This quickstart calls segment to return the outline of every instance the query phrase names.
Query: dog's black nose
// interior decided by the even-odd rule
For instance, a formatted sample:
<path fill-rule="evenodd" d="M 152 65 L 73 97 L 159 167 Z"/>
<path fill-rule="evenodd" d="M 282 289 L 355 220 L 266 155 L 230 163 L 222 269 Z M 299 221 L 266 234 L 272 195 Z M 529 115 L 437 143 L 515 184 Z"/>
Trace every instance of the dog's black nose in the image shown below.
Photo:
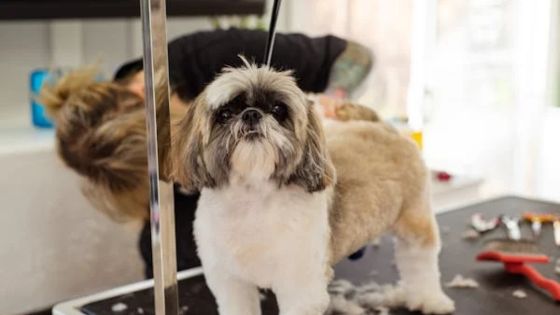
<path fill-rule="evenodd" d="M 258 110 L 252 109 L 247 109 L 242 115 L 242 120 L 247 124 L 250 126 L 255 126 L 259 121 L 262 117 L 262 115 Z"/>

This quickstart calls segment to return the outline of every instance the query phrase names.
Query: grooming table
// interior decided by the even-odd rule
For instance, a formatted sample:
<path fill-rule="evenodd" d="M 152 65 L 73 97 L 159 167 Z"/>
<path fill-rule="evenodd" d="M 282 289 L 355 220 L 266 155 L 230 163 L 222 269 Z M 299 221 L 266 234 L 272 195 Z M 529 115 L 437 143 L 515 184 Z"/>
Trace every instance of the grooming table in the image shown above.
<path fill-rule="evenodd" d="M 526 211 L 560 214 L 560 205 L 552 203 L 515 197 L 502 197 L 438 215 L 442 238 L 443 248 L 440 261 L 443 282 L 449 282 L 455 275 L 459 274 L 476 280 L 481 285 L 477 289 L 455 288 L 443 288 L 455 302 L 457 310 L 454 314 L 463 315 L 487 314 L 500 315 L 530 314 L 539 315 L 547 315 L 560 314 L 560 304 L 554 303 L 551 298 L 535 288 L 521 276 L 507 274 L 500 263 L 476 262 L 474 257 L 482 248 L 485 239 L 505 236 L 504 228 L 499 228 L 476 240 L 463 240 L 462 235 L 466 228 L 472 214 L 479 212 L 488 217 L 504 214 L 519 215 Z M 151 281 L 145 281 L 91 296 L 59 304 L 53 310 L 53 314 L 60 315 L 89 314 L 87 315 L 122 314 L 153 314 L 153 294 Z M 384 237 L 378 246 L 369 246 L 363 257 L 355 261 L 346 260 L 335 266 L 336 278 L 348 279 L 355 284 L 359 284 L 374 281 L 380 284 L 397 282 L 398 274 L 393 262 L 393 245 L 390 237 Z M 206 286 L 200 268 L 179 272 L 179 282 L 180 314 L 208 315 L 217 314 L 214 299 Z M 554 245 L 551 225 L 544 225 L 541 237 L 538 242 L 542 251 L 550 256 L 553 260 L 549 265 L 534 265 L 546 276 L 560 281 L 560 276 L 554 274 L 554 261 L 560 254 L 560 249 Z M 277 314 L 278 310 L 274 298 L 270 294 L 263 302 L 263 314 L 268 315 Z M 512 292 L 518 289 L 523 290 L 528 296 L 523 299 L 513 297 Z M 529 224 L 522 224 L 523 237 L 532 237 Z M 391 310 L 391 314 L 416 314 L 403 310 Z M 118 312 L 125 304 L 127 308 Z"/>

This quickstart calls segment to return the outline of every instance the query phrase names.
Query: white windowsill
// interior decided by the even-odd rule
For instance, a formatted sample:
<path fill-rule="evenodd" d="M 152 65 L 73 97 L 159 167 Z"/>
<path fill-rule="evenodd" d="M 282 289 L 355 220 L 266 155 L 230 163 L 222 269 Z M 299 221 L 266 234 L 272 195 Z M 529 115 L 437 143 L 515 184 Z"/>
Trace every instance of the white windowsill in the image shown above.
<path fill-rule="evenodd" d="M 17 110 L 11 110 L 2 111 L 0 118 L 0 155 L 15 154 L 51 150 L 54 148 L 54 129 L 48 129 L 38 128 L 32 125 L 31 118 L 26 106 L 22 106 Z"/>

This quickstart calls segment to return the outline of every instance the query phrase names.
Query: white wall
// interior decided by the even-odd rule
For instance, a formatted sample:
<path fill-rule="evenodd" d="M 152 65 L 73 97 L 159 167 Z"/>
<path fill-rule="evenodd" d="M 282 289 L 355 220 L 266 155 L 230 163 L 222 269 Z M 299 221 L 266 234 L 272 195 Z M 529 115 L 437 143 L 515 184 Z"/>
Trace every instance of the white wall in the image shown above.
<path fill-rule="evenodd" d="M 430 164 L 437 167 L 480 176 L 485 179 L 484 192 L 511 193 L 547 198 L 552 197 L 541 187 L 549 187 L 560 179 L 560 175 L 552 171 L 557 168 L 552 162 L 556 157 L 549 154 L 556 152 L 549 136 L 543 132 L 543 126 L 551 127 L 559 122 L 557 114 L 549 117 L 551 104 L 548 98 L 548 70 L 555 55 L 549 53 L 551 42 L 551 12 L 551 4 L 558 1 L 507 0 L 499 2 L 485 2 L 451 1 L 447 7 L 440 7 L 437 42 L 426 61 L 429 67 L 425 114 L 428 118 L 425 131 L 425 156 Z M 541 173 L 544 169 L 550 171 L 544 177 Z"/>
<path fill-rule="evenodd" d="M 54 66 L 53 61 L 58 59 L 53 54 L 56 38 L 52 38 L 51 26 L 54 22 L 20 21 L 22 22 L 0 22 L 0 87 L 0 116 L 9 115 L 16 111 L 18 115 L 27 115 L 29 106 L 28 97 L 28 82 L 29 74 L 33 69 Z M 82 54 L 76 58 L 85 63 L 100 61 L 103 70 L 107 77 L 111 76 L 116 68 L 124 62 L 141 56 L 142 51 L 141 25 L 139 19 L 121 19 L 107 20 L 97 19 L 91 20 L 72 21 L 80 27 L 82 31 L 77 39 L 80 43 L 72 43 L 78 46 Z M 199 30 L 206 30 L 212 28 L 207 18 L 171 18 L 168 22 L 168 38 L 171 39 L 181 35 Z"/>
<path fill-rule="evenodd" d="M 406 105 L 410 66 L 410 45 L 412 25 L 412 0 L 355 0 L 351 1 L 341 0 L 284 0 L 280 19 L 284 24 L 283 28 L 290 31 L 304 33 L 314 36 L 331 34 L 356 41 L 372 49 L 374 56 L 374 66 L 372 72 L 355 97 L 361 104 L 372 107 L 385 116 L 403 116 L 406 112 Z"/>
<path fill-rule="evenodd" d="M 111 221 L 102 214 L 91 207 L 81 194 L 78 177 L 63 166 L 51 149 L 33 151 L 0 155 L 0 186 L 2 206 L 2 218 L 0 222 L 0 305 L 0 314 L 18 314 L 47 307 L 57 302 L 143 279 L 143 266 L 137 248 L 139 225 L 124 226 Z"/>
<path fill-rule="evenodd" d="M 82 22 L 82 38 L 83 62 L 87 64 L 91 63 L 100 62 L 105 73 L 110 74 L 121 64 L 135 55 L 132 45 L 133 41 L 131 34 L 131 25 L 135 22 L 123 19 L 121 20 L 95 20 Z"/>
<path fill-rule="evenodd" d="M 28 107 L 29 73 L 35 68 L 45 66 L 49 64 L 50 57 L 49 50 L 49 34 L 48 23 L 44 22 L 2 22 L 0 26 L 0 64 L 0 116 L 7 115 L 15 111 L 27 111 Z"/>

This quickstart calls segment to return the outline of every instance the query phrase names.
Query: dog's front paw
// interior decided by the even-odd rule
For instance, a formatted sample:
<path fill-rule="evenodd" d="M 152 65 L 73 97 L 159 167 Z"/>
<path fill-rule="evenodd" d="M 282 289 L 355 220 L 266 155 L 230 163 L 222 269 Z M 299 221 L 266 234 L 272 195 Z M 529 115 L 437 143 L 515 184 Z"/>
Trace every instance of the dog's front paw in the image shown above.
<path fill-rule="evenodd" d="M 445 293 L 441 292 L 429 292 L 425 293 L 418 293 L 412 294 L 407 297 L 407 301 L 406 303 L 409 310 L 414 311 L 420 311 L 425 314 L 448 314 L 452 313 L 455 309 L 454 303 Z"/>

